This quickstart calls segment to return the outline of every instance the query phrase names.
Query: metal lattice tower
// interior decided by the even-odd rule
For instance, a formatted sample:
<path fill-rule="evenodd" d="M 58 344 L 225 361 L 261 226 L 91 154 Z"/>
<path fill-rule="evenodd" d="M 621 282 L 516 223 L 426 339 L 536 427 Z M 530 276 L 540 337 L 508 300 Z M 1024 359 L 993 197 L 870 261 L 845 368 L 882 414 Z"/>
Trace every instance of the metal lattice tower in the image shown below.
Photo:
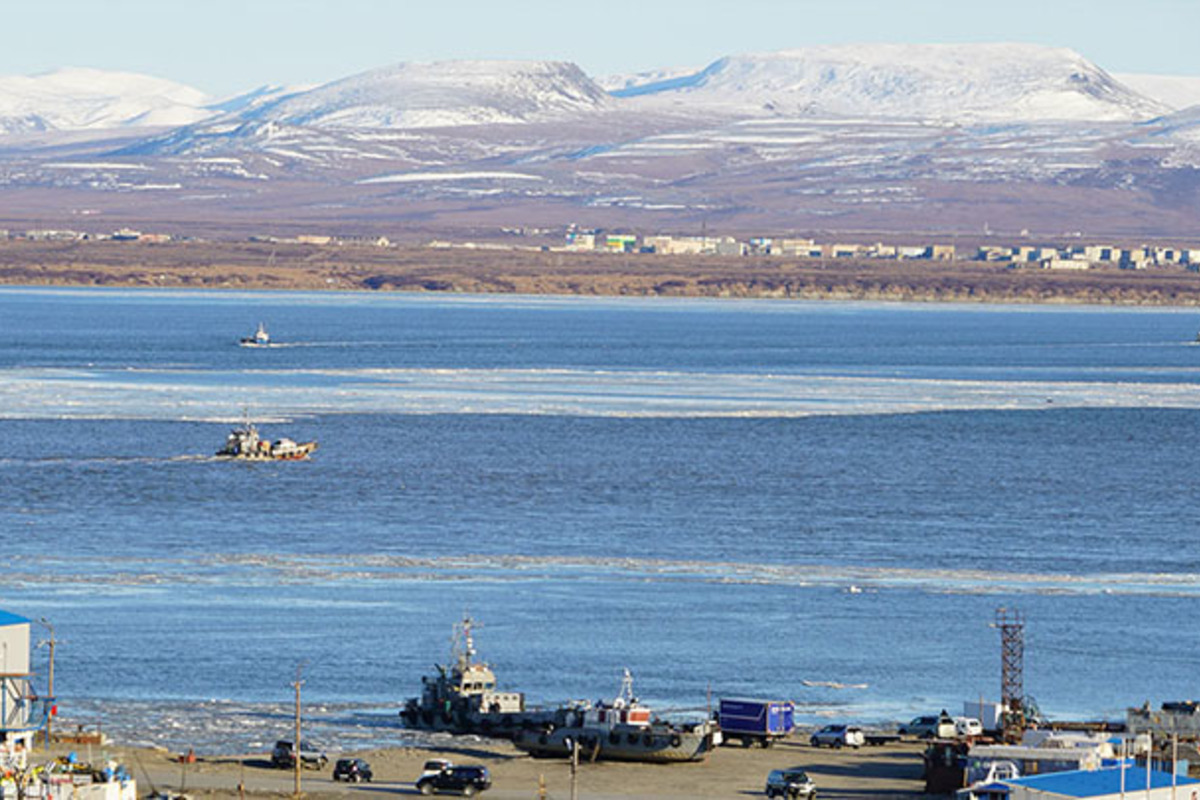
<path fill-rule="evenodd" d="M 995 626 L 1001 632 L 1001 701 L 1007 710 L 1004 716 L 1004 739 L 1014 740 L 1019 738 L 1025 726 L 1024 709 L 1023 669 L 1024 651 L 1024 617 L 1017 609 L 997 608 Z"/>

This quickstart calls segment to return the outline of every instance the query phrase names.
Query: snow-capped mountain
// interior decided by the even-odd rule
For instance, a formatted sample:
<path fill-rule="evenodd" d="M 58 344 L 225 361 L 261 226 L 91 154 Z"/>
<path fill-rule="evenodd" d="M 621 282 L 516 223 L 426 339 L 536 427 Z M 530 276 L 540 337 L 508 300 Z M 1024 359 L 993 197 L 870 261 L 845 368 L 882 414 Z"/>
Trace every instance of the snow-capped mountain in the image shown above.
<path fill-rule="evenodd" d="M 1179 76 L 1119 73 L 1113 75 L 1124 85 L 1173 109 L 1181 109 L 1200 104 L 1200 76 Z"/>
<path fill-rule="evenodd" d="M 972 120 L 1052 120 L 1133 121 L 1151 118 L 1168 110 L 1163 104 L 1135 92 L 1070 49 L 1018 44 L 930 45 L 874 44 L 868 45 L 814 47 L 770 53 L 726 57 L 689 76 L 674 76 L 658 82 L 638 83 L 612 93 L 619 98 L 641 98 L 640 104 L 719 108 L 738 113 Z"/>
<path fill-rule="evenodd" d="M 487 61 L 460 61 L 428 63 L 401 63 L 348 77 L 259 107 L 246 119 L 292 126 L 376 129 L 421 128 L 479 124 L 532 122 L 604 109 L 612 105 L 611 97 L 576 66 L 565 62 Z"/>
<path fill-rule="evenodd" d="M 651 84 L 663 85 L 670 81 L 681 80 L 688 81 L 702 69 L 695 66 L 687 67 L 671 67 L 630 74 L 622 74 L 603 76 L 595 79 L 598 85 L 610 93 L 617 94 Z"/>
<path fill-rule="evenodd" d="M 33 76 L 0 76 L 0 132 L 97 129 L 131 126 L 175 126 L 189 124 L 210 116 L 213 112 L 205 108 L 210 99 L 201 91 L 179 83 L 139 74 L 83 68 L 66 68 Z"/>
<path fill-rule="evenodd" d="M 245 112 L 249 109 L 258 107 L 277 100 L 285 96 L 306 91 L 315 87 L 309 86 L 294 86 L 264 85 L 249 91 L 218 101 L 209 104 L 206 108 L 214 114 Z"/>
<path fill-rule="evenodd" d="M 1193 230 L 1200 191 L 1200 106 L 1171 113 L 1170 103 L 1146 97 L 1069 50 L 1021 45 L 927 46 L 873 45 L 817 48 L 723 58 L 702 69 L 666 69 L 593 81 L 570 63 L 485 61 L 396 64 L 312 88 L 263 87 L 220 102 L 176 84 L 135 76 L 77 70 L 0 84 L 0 193 L 13 219 L 22 218 L 23 187 L 50 194 L 61 208 L 171 220 L 244 225 L 247 219 L 356 222 L 404 218 L 428 227 L 589 219 L 596 225 L 688 229 L 716 219 L 746 230 L 797 230 L 819 224 L 831 229 L 908 231 L 932 223 L 968 231 L 1003 224 L 1014 230 Z M 113 127 L 120 131 L 58 134 L 55 130 Z M 37 136 L 3 137 L 5 130 L 46 132 Z M 167 129 L 139 130 L 158 121 Z"/>
<path fill-rule="evenodd" d="M 1135 137 L 1138 142 L 1148 142 L 1158 140 L 1166 140 L 1176 142 L 1186 142 L 1194 145 L 1200 142 L 1200 105 L 1193 105 L 1152 120 L 1139 127 L 1140 135 Z"/>

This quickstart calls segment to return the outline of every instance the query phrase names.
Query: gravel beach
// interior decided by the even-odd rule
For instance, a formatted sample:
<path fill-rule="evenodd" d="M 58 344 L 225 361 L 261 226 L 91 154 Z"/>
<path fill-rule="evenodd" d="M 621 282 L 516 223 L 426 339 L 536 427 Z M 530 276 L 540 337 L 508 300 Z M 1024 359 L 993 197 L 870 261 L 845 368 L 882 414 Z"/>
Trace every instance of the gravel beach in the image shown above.
<path fill-rule="evenodd" d="M 768 749 L 720 747 L 704 762 L 666 765 L 609 762 L 581 763 L 577 775 L 578 797 L 605 800 L 620 798 L 745 797 L 762 796 L 767 773 L 772 769 L 798 766 L 808 770 L 821 798 L 906 798 L 923 796 L 921 743 L 905 742 L 856 750 L 815 749 L 807 745 L 807 737 L 795 736 Z M 329 754 L 331 759 L 355 755 L 369 760 L 375 775 L 373 783 L 349 784 L 332 782 L 332 763 L 323 769 L 302 772 L 302 792 L 309 797 L 376 797 L 381 794 L 417 795 L 414 782 L 427 758 L 447 758 L 456 763 L 485 764 L 492 772 L 493 788 L 484 796 L 498 798 L 537 798 L 543 779 L 547 798 L 570 798 L 570 765 L 564 761 L 531 758 L 501 740 L 455 749 L 405 748 Z M 123 762 L 139 782 L 139 794 L 159 792 L 216 798 L 291 795 L 293 787 L 293 772 L 272 768 L 267 753 L 202 757 L 189 764 L 180 763 L 179 754 L 158 750 L 107 746 L 103 748 L 77 745 L 73 748 L 81 759 L 99 761 L 105 756 Z M 57 744 L 51 751 L 35 750 L 33 762 L 73 749 Z"/>

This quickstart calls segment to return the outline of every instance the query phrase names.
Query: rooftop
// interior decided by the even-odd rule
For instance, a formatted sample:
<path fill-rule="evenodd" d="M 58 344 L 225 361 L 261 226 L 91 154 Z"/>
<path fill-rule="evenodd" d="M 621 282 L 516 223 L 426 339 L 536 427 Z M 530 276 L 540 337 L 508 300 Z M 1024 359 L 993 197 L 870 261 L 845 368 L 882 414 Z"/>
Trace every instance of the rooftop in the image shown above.
<path fill-rule="evenodd" d="M 31 620 L 12 613 L 0 610 L 0 627 L 23 624 L 30 624 Z"/>
<path fill-rule="evenodd" d="M 1071 771 L 1032 776 L 1003 781 L 1006 785 L 1018 785 L 1051 795 L 1082 798 L 1107 796 L 1119 794 L 1121 790 L 1122 771 L 1118 766 L 1090 771 Z M 1153 770 L 1149 772 L 1151 789 L 1171 787 L 1173 778 L 1177 786 L 1196 786 L 1200 781 L 1183 776 L 1173 776 L 1169 773 Z M 1124 785 L 1127 793 L 1147 787 L 1147 770 L 1140 767 L 1127 767 L 1124 771 Z"/>

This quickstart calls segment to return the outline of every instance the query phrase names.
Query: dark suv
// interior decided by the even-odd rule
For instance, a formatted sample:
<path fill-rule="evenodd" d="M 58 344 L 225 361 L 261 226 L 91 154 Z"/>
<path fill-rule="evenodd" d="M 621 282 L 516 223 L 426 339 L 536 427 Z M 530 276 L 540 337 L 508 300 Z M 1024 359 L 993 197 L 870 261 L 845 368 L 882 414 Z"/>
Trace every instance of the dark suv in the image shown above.
<path fill-rule="evenodd" d="M 336 762 L 332 775 L 334 781 L 342 780 L 348 782 L 371 782 L 373 775 L 369 763 L 359 758 L 343 758 Z"/>
<path fill-rule="evenodd" d="M 301 741 L 300 750 L 301 765 L 307 768 L 322 769 L 328 764 L 328 758 L 320 749 L 305 741 Z M 274 766 L 282 768 L 293 768 L 295 764 L 295 757 L 293 743 L 289 740 L 281 740 L 276 742 L 271 757 L 271 761 Z"/>
<path fill-rule="evenodd" d="M 799 768 L 792 769 L 774 770 L 769 774 L 766 784 L 765 793 L 768 798 L 786 798 L 786 800 L 816 800 L 816 787 L 803 769 Z"/>
<path fill-rule="evenodd" d="M 490 775 L 487 768 L 482 766 L 451 766 L 438 772 L 424 774 L 416 781 L 416 788 L 423 795 L 445 792 L 459 792 L 468 797 L 491 787 Z"/>

